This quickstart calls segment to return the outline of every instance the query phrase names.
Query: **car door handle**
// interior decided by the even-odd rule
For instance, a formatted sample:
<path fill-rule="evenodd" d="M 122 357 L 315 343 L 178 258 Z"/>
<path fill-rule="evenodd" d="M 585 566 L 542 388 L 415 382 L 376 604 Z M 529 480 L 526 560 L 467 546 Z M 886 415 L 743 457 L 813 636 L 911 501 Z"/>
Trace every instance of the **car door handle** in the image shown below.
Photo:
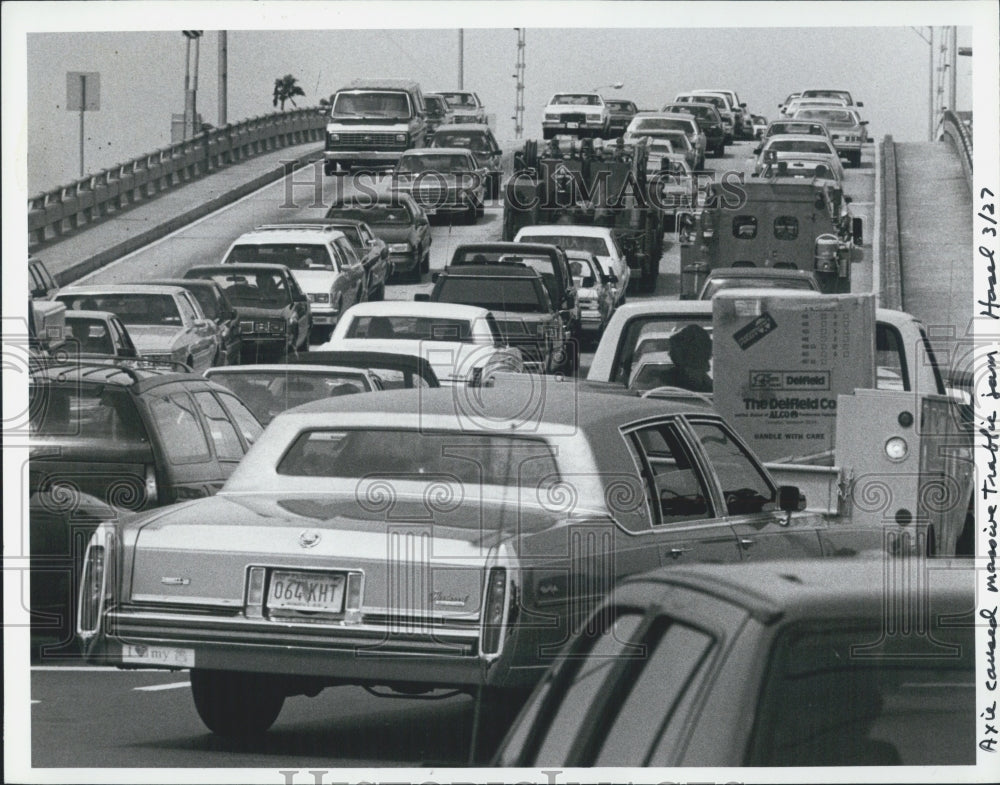
<path fill-rule="evenodd" d="M 745 547 L 749 547 L 755 544 L 756 540 L 749 538 L 740 538 L 740 544 Z"/>
<path fill-rule="evenodd" d="M 684 553 L 688 552 L 692 550 L 692 548 L 681 548 L 673 547 L 675 548 L 670 548 L 668 552 L 670 556 L 676 559 L 680 557 Z"/>

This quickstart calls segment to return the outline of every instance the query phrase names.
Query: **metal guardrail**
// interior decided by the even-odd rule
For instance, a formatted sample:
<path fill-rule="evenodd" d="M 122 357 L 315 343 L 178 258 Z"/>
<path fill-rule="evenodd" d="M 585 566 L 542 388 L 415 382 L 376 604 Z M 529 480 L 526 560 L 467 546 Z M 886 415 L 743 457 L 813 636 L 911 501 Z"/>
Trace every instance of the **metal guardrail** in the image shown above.
<path fill-rule="evenodd" d="M 880 281 L 878 282 L 880 295 L 879 306 L 901 311 L 903 298 L 900 250 L 899 222 L 895 144 L 891 135 L 886 135 L 881 144 L 880 193 L 876 195 L 881 213 L 881 237 L 876 240 L 880 243 Z"/>
<path fill-rule="evenodd" d="M 940 134 L 939 138 L 947 138 L 953 145 L 959 155 L 961 164 L 971 191 L 973 182 L 973 144 L 972 135 L 968 127 L 956 113 L 950 110 L 946 110 L 942 114 L 939 126 Z"/>
<path fill-rule="evenodd" d="M 317 108 L 306 108 L 261 116 L 201 133 L 191 139 L 163 148 L 28 199 L 29 249 L 34 249 L 67 233 L 104 220 L 125 211 L 133 205 L 210 173 L 229 164 L 283 147 L 321 140 L 326 122 L 324 111 Z"/>

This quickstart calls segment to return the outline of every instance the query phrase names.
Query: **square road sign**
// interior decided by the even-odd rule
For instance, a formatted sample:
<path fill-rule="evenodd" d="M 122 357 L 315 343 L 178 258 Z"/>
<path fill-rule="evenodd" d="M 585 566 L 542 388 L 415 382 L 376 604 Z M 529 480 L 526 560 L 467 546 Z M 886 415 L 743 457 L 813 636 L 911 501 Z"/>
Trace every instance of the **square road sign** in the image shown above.
<path fill-rule="evenodd" d="M 67 111 L 97 111 L 100 107 L 100 77 L 99 72 L 67 72 Z"/>

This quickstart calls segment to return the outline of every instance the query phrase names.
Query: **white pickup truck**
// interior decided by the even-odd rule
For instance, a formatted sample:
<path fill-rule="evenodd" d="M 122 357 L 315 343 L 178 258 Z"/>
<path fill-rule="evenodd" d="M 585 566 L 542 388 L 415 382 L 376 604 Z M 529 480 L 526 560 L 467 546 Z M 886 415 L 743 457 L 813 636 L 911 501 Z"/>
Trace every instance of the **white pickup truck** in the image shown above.
<path fill-rule="evenodd" d="M 833 449 L 768 461 L 766 465 L 778 484 L 798 486 L 806 496 L 807 508 L 842 517 L 855 526 L 881 526 L 892 549 L 904 534 L 929 554 L 972 554 L 974 474 L 970 412 L 962 392 L 948 389 L 921 322 L 905 312 L 879 308 L 875 310 L 875 390 L 856 390 L 837 399 L 836 433 Z M 596 351 L 586 380 L 596 386 L 628 387 L 634 364 L 645 352 L 665 352 L 670 335 L 692 323 L 712 331 L 713 302 L 658 298 L 624 305 L 615 312 Z M 688 397 L 712 406 L 711 396 L 670 388 L 635 389 L 634 393 L 652 397 Z"/>

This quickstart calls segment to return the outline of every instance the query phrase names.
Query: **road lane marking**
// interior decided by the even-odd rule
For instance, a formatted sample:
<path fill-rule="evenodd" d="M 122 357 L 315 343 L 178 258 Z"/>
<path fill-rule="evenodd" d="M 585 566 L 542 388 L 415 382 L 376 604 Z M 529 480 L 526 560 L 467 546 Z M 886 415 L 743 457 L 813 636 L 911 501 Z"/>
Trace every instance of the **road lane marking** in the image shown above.
<path fill-rule="evenodd" d="M 133 688 L 134 691 L 157 691 L 182 688 L 190 687 L 190 683 L 188 680 L 183 682 L 179 682 L 157 685 L 138 687 Z"/>

